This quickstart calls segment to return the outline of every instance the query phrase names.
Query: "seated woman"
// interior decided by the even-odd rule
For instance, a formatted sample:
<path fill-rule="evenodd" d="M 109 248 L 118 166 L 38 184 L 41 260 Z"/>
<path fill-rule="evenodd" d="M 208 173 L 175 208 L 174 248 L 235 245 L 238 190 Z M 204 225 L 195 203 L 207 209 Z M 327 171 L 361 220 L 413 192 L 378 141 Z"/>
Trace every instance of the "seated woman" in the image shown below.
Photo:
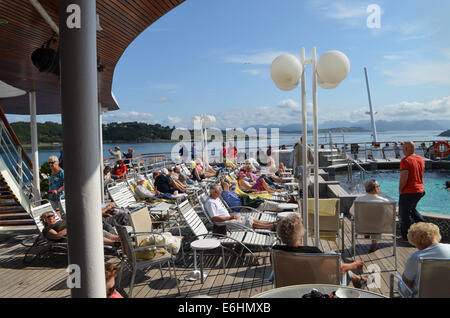
<path fill-rule="evenodd" d="M 312 246 L 302 246 L 302 242 L 304 234 L 304 227 L 301 218 L 298 214 L 290 214 L 289 216 L 280 219 L 277 228 L 277 234 L 284 245 L 277 245 L 273 246 L 273 249 L 287 251 L 287 252 L 304 253 L 323 253 L 319 248 Z M 364 266 L 364 261 L 357 261 L 350 263 L 341 263 L 341 272 L 347 274 L 355 287 L 360 288 L 367 283 L 367 279 L 353 273 L 352 270 L 360 269 Z"/>
<path fill-rule="evenodd" d="M 405 265 L 402 280 L 413 292 L 412 294 L 399 283 L 399 287 L 403 292 L 403 294 L 412 297 L 417 292 L 418 288 L 417 284 L 418 282 L 419 258 L 431 258 L 450 259 L 450 244 L 440 243 L 441 237 L 439 227 L 432 223 L 418 222 L 410 226 L 407 236 L 410 244 L 414 245 L 418 250 L 410 256 Z"/>
<path fill-rule="evenodd" d="M 44 224 L 44 228 L 42 232 L 44 236 L 48 239 L 52 241 L 59 242 L 67 242 L 67 225 L 65 220 L 56 221 L 55 213 L 53 211 L 47 212 L 42 214 L 40 220 Z M 118 242 L 120 242 L 120 238 L 116 235 L 103 230 L 103 241 L 105 245 L 117 246 Z"/>
<path fill-rule="evenodd" d="M 266 191 L 270 193 L 280 192 L 281 191 L 272 188 L 268 185 L 266 181 L 262 177 L 258 178 L 254 184 L 252 185 L 250 184 L 245 180 L 246 176 L 245 172 L 241 171 L 240 171 L 237 176 L 237 181 L 239 186 L 243 191 L 248 192 L 255 192 Z"/>
<path fill-rule="evenodd" d="M 217 172 L 208 165 L 204 164 L 202 160 L 199 158 L 197 158 L 196 163 L 197 168 L 199 172 L 204 174 L 206 178 L 213 177 L 215 177 L 216 173 Z"/>
<path fill-rule="evenodd" d="M 103 173 L 104 181 L 104 186 L 114 181 L 113 180 L 111 174 L 112 168 L 109 166 L 105 166 Z"/>
<path fill-rule="evenodd" d="M 201 172 L 197 165 L 194 161 L 191 161 L 190 167 L 191 169 L 192 180 L 199 182 L 203 182 L 201 181 L 207 177 L 202 173 Z"/>

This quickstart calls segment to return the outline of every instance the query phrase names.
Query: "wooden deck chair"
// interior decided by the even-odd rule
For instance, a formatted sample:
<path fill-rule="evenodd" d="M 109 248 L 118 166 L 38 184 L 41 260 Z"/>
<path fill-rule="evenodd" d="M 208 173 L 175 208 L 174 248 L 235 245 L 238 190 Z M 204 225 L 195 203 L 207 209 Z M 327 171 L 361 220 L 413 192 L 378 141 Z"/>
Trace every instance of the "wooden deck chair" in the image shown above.
<path fill-rule="evenodd" d="M 432 298 L 450 298 L 450 259 L 424 258 L 419 259 L 418 279 L 416 293 L 403 282 L 402 277 L 398 274 L 392 273 L 390 279 L 390 298 L 394 298 L 394 292 L 398 292 L 401 297 Z M 397 291 L 394 287 L 394 277 L 399 280 L 399 288 Z"/>
<path fill-rule="evenodd" d="M 222 246 L 223 245 L 241 246 L 242 250 L 246 250 L 252 254 L 255 257 L 254 253 L 249 248 L 254 247 L 264 249 L 270 248 L 275 243 L 276 239 L 268 235 L 256 233 L 255 231 L 249 230 L 234 231 L 226 234 L 213 234 L 212 232 L 208 231 L 205 225 L 189 201 L 185 201 L 178 205 L 178 209 L 188 227 L 190 228 L 196 238 L 196 239 L 209 238 L 215 238 L 221 241 Z"/>
<path fill-rule="evenodd" d="M 336 241 L 339 247 L 339 240 L 341 245 L 340 251 L 344 252 L 344 215 L 340 211 L 340 200 L 335 198 L 330 199 L 319 199 L 319 235 L 320 239 Z M 310 234 L 314 237 L 315 198 L 308 198 L 308 226 Z M 298 201 L 300 212 L 302 205 L 302 200 Z"/>
<path fill-rule="evenodd" d="M 271 254 L 271 258 L 274 275 L 274 287 L 276 288 L 293 285 L 310 284 L 323 284 L 340 285 L 342 280 L 341 267 L 341 259 L 339 254 L 313 253 L 296 253 L 273 249 Z"/>
<path fill-rule="evenodd" d="M 354 214 L 352 222 L 352 247 L 353 255 L 355 255 L 357 235 L 381 235 L 381 237 L 375 240 L 388 240 L 393 242 L 394 269 L 397 270 L 396 236 L 396 202 L 362 202 L 354 201 Z"/>
<path fill-rule="evenodd" d="M 128 267 L 131 272 L 131 281 L 129 287 L 129 296 L 131 299 L 135 280 L 136 272 L 139 270 L 147 270 L 155 265 L 159 265 L 162 279 L 163 275 L 162 270 L 162 264 L 167 263 L 169 267 L 170 278 L 172 275 L 170 267 L 172 267 L 178 291 L 179 294 L 180 291 L 174 263 L 174 258 L 169 249 L 161 233 L 153 232 L 152 235 L 158 235 L 162 236 L 163 244 L 147 246 L 140 246 L 133 242 L 127 232 L 126 228 L 122 226 L 116 226 L 116 230 L 120 238 L 123 254 L 121 258 L 118 280 L 118 287 L 120 287 L 124 267 Z M 156 256 L 151 259 L 139 259 L 135 252 L 148 251 L 149 256 Z M 141 245 L 144 245 L 141 241 Z"/>
<path fill-rule="evenodd" d="M 43 234 L 44 225 L 41 221 L 41 217 L 44 213 L 51 212 L 55 214 L 56 222 L 61 220 L 58 215 L 53 209 L 50 203 L 45 203 L 31 208 L 31 215 L 36 225 L 39 234 L 35 240 L 32 246 L 27 250 L 23 259 L 23 264 L 30 264 L 35 258 L 48 252 L 58 251 L 63 252 L 67 252 L 67 242 L 58 242 L 51 240 L 47 239 Z M 37 252 L 34 257 L 30 257 L 30 254 L 37 248 Z M 44 249 L 44 251 L 40 250 Z"/>

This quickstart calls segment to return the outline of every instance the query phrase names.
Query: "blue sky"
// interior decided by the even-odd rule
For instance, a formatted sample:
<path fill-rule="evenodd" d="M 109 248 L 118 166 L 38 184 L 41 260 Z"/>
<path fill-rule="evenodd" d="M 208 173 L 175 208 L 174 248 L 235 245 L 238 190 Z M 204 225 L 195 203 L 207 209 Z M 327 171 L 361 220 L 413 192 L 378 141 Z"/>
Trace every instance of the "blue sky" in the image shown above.
<path fill-rule="evenodd" d="M 395 120 L 402 119 L 450 119 L 450 20 L 446 17 L 450 11 L 450 0 L 421 1 L 417 0 L 377 0 L 370 1 L 312 0 L 188 0 L 149 27 L 128 47 L 115 69 L 113 90 L 121 110 L 104 114 L 104 122 L 123 121 L 141 121 L 183 127 L 190 126 L 191 116 L 203 113 L 215 114 L 218 127 L 242 127 L 259 124 L 282 125 L 300 122 L 300 88 L 286 93 L 277 89 L 270 78 L 270 64 L 277 55 L 284 53 L 299 55 L 301 46 L 305 47 L 308 56 L 315 45 L 319 56 L 329 50 L 340 50 L 347 55 L 351 63 L 351 71 L 343 83 L 334 90 L 319 90 L 319 122 L 334 120 L 356 121 L 369 118 L 364 113 L 368 108 L 363 67 L 368 67 L 373 103 L 379 119 Z M 376 3 L 381 9 L 381 29 L 370 29 L 367 25 L 367 6 Z M 307 101 L 311 103 L 311 69 L 307 67 Z M 40 116 L 39 121 L 52 120 L 58 116 Z"/>

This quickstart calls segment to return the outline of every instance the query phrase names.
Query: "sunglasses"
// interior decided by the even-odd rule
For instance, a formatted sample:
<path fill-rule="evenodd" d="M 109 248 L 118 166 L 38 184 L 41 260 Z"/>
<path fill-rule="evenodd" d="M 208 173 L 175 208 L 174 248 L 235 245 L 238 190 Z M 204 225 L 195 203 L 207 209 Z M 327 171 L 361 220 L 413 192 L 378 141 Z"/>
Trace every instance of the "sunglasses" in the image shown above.
<path fill-rule="evenodd" d="M 46 216 L 46 219 L 51 218 L 56 216 L 53 214 Z"/>
<path fill-rule="evenodd" d="M 54 164 L 56 162 L 53 161 L 51 162 L 48 163 L 50 164 Z"/>

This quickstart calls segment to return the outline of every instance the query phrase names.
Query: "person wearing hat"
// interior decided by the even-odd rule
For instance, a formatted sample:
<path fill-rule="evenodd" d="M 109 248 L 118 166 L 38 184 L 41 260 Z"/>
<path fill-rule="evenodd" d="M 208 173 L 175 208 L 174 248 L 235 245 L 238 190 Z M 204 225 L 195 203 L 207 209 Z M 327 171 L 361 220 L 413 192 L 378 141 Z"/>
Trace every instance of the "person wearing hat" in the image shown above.
<path fill-rule="evenodd" d="M 119 146 L 115 146 L 114 151 L 113 149 L 109 149 L 109 151 L 112 156 L 114 156 L 114 158 L 116 162 L 122 159 L 122 155 L 120 149 L 120 147 Z"/>
<path fill-rule="evenodd" d="M 144 199 L 142 200 L 153 199 L 169 199 L 173 200 L 177 198 L 172 195 L 173 194 L 167 193 L 160 193 L 158 190 L 152 191 L 148 189 L 144 186 L 145 178 L 141 175 L 137 175 L 136 179 L 137 185 L 135 189 L 135 191 L 139 198 Z"/>

